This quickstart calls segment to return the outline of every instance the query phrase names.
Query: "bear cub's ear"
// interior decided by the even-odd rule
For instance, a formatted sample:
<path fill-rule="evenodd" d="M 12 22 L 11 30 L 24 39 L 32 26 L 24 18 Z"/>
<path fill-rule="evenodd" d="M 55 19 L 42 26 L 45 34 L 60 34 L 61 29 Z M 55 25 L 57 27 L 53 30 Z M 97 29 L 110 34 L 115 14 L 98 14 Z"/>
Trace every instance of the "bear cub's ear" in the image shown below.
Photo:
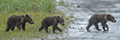
<path fill-rule="evenodd" d="M 27 17 L 30 15 L 26 14 L 26 18 Z"/>
<path fill-rule="evenodd" d="M 60 18 L 58 15 L 57 18 Z"/>
<path fill-rule="evenodd" d="M 107 17 L 110 17 L 112 15 L 108 14 Z"/>

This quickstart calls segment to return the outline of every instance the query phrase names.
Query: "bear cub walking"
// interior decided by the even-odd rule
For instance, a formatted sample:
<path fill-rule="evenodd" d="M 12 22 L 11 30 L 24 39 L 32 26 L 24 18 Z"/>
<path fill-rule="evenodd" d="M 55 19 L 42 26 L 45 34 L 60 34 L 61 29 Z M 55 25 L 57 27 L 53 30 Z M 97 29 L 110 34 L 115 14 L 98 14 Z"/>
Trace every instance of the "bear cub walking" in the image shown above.
<path fill-rule="evenodd" d="M 56 29 L 57 30 L 61 32 L 63 31 L 61 29 L 57 27 L 57 26 L 59 22 L 62 26 L 66 25 L 64 24 L 64 20 L 63 17 L 55 16 L 51 17 L 47 17 L 44 19 L 43 20 L 41 23 L 41 27 L 39 29 L 40 32 L 44 27 L 45 29 L 45 30 L 48 34 L 48 27 L 52 25 L 53 31 L 54 34 Z"/>
<path fill-rule="evenodd" d="M 101 30 L 100 28 L 99 30 L 98 23 L 101 22 L 102 27 L 104 31 L 108 31 L 109 29 L 107 24 L 106 23 L 107 21 L 116 22 L 115 18 L 113 18 L 115 17 L 109 14 L 95 14 L 89 19 L 89 23 L 86 28 L 88 32 L 89 30 L 90 32 L 89 28 L 93 25 L 95 25 L 95 26 L 98 31 L 102 31 Z M 106 27 L 107 29 L 108 30 L 105 29 Z"/>
<path fill-rule="evenodd" d="M 18 29 L 21 30 L 21 27 L 20 27 L 22 24 L 22 28 L 25 32 L 25 26 L 26 22 L 31 23 L 29 24 L 34 24 L 34 23 L 30 15 L 26 14 L 27 15 L 23 15 L 17 16 L 19 15 L 13 15 L 8 18 L 7 23 L 7 27 L 5 31 L 7 31 L 5 32 L 9 31 L 10 28 L 12 31 L 13 31 L 16 25 Z"/>

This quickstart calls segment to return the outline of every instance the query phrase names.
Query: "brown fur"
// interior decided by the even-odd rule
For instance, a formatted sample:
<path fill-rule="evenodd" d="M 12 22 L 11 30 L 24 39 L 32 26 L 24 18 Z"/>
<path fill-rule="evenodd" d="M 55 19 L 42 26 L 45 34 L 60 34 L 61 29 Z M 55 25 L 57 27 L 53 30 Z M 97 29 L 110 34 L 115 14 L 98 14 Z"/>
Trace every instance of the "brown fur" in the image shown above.
<path fill-rule="evenodd" d="M 23 15 L 17 16 L 19 15 L 13 15 L 9 17 L 7 23 L 7 27 L 5 31 L 9 31 L 10 28 L 13 32 L 14 29 L 16 25 L 18 29 L 21 30 L 20 25 L 22 25 L 22 28 L 25 32 L 25 26 L 26 22 L 31 23 L 29 24 L 34 24 L 34 22 L 33 22 L 31 17 L 27 14 L 25 16 Z"/>
<path fill-rule="evenodd" d="M 101 31 L 101 29 L 99 29 L 98 24 L 100 21 L 103 28 L 104 32 L 105 31 L 109 30 L 108 25 L 105 23 L 108 21 L 116 22 L 115 18 L 111 15 L 109 14 L 95 14 L 89 19 L 89 23 L 87 27 L 86 26 L 87 31 L 91 31 L 89 29 L 92 25 L 96 25 L 95 26 L 98 31 Z M 105 30 L 105 26 L 107 29 L 108 30 Z"/>
<path fill-rule="evenodd" d="M 61 32 L 63 31 L 61 29 L 57 27 L 58 23 L 61 23 L 59 24 L 64 25 L 64 21 L 63 17 L 55 16 L 51 17 L 47 17 L 44 19 L 43 20 L 41 23 L 41 25 L 42 25 L 39 29 L 40 32 L 44 27 L 45 29 L 45 30 L 48 34 L 48 27 L 52 25 L 53 27 L 53 32 L 54 34 L 56 29 L 57 30 Z"/>

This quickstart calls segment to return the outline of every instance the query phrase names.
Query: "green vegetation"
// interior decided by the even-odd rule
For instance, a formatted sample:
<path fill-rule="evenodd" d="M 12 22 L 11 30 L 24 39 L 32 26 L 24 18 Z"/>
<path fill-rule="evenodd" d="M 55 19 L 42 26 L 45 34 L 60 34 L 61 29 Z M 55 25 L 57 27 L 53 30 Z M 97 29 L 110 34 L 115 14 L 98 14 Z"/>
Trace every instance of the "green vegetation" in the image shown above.
<path fill-rule="evenodd" d="M 69 6 L 69 3 L 67 1 L 66 3 L 62 0 L 60 0 L 58 3 L 58 5 L 61 5 L 67 7 Z"/>
<path fill-rule="evenodd" d="M 64 5 L 66 3 L 62 0 L 61 0 L 57 3 L 60 5 Z"/>
<path fill-rule="evenodd" d="M 55 0 L 0 0 L 0 11 L 15 11 L 15 10 L 23 12 L 30 11 L 36 11 L 34 12 L 39 11 L 52 12 L 54 12 L 56 10 L 55 6 L 56 8 Z"/>
<path fill-rule="evenodd" d="M 45 39 L 52 33 L 46 33 L 45 30 L 43 30 L 40 32 L 37 30 L 39 29 L 41 25 L 41 21 L 46 17 L 51 16 L 63 16 L 65 20 L 65 24 L 66 24 L 65 26 L 58 25 L 58 27 L 62 29 L 64 31 L 65 28 L 67 28 L 66 25 L 67 27 L 67 22 L 68 23 L 73 20 L 68 21 L 71 16 L 70 17 L 66 17 L 63 15 L 65 14 L 56 9 L 56 7 L 55 0 L 0 0 L 0 22 L 1 20 L 0 25 L 0 33 L 1 31 L 0 36 L 0 40 L 9 40 L 7 39 L 12 40 L 14 39 L 19 40 L 25 40 L 35 38 L 40 38 Z M 8 32 L 5 32 L 5 30 L 7 26 L 6 26 L 8 18 L 12 15 L 24 15 L 27 14 L 31 15 L 31 17 L 32 17 L 34 22 L 36 23 L 32 25 L 28 23 L 26 25 L 26 31 L 21 30 L 21 31 L 18 30 L 16 26 L 14 31 L 9 30 L 11 31 Z M 49 27 L 49 32 L 52 32 L 52 27 Z M 61 33 L 56 31 L 56 34 L 63 34 Z M 58 37 L 55 38 L 58 39 Z"/>

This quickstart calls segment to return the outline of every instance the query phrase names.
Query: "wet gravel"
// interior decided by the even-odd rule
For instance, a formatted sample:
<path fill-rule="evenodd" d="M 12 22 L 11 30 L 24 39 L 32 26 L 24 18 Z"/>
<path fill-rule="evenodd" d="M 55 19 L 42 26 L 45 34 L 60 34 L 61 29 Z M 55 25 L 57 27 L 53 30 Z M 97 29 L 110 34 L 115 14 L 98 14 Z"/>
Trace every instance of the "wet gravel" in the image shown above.
<path fill-rule="evenodd" d="M 66 7 L 58 5 L 57 8 L 62 11 L 67 15 L 65 16 L 68 16 L 72 14 L 72 15 L 75 17 L 70 19 L 74 19 L 72 20 L 74 21 L 68 24 L 72 27 L 70 28 L 68 28 L 67 33 L 63 33 L 62 35 L 68 35 L 64 37 L 68 37 L 63 39 L 66 40 L 120 40 L 120 20 L 119 22 L 120 18 L 120 0 L 64 0 L 64 1 L 69 3 L 69 6 Z M 109 21 L 107 23 L 109 27 L 110 30 L 108 31 L 102 31 L 104 30 L 100 31 L 97 31 L 95 28 L 95 26 L 91 26 L 90 31 L 91 29 L 91 32 L 87 32 L 86 29 L 87 24 L 88 26 L 88 19 L 94 14 L 112 14 L 115 18 L 117 21 L 116 23 L 113 23 Z M 100 25 L 99 23 L 99 28 L 102 29 L 101 23 Z M 61 0 L 55 0 L 58 2 Z"/>

